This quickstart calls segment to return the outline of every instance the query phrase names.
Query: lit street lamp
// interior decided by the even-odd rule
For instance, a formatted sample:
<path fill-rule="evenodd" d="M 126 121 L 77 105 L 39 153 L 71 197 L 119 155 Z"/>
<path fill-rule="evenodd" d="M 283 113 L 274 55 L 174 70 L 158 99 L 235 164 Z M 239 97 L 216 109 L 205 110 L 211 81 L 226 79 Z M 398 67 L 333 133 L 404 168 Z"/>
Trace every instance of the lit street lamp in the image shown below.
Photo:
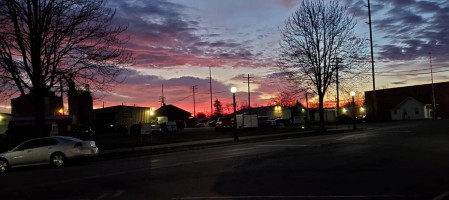
<path fill-rule="evenodd" d="M 152 123 L 152 116 L 154 115 L 154 111 L 152 110 L 150 110 L 150 118 L 149 123 Z"/>
<path fill-rule="evenodd" d="M 352 105 L 353 121 L 353 128 L 355 131 L 356 127 L 356 121 L 355 106 L 355 102 L 354 98 L 356 93 L 353 91 L 351 91 L 350 94 L 352 98 Z"/>
<path fill-rule="evenodd" d="M 236 108 L 235 93 L 237 92 L 237 88 L 236 87 L 232 87 L 231 90 L 232 95 L 233 93 L 233 107 L 234 113 L 233 111 L 234 123 L 234 141 L 238 141 L 239 139 L 237 133 L 237 125 L 236 112 Z"/>
<path fill-rule="evenodd" d="M 62 115 L 64 114 L 64 109 L 62 108 L 61 107 L 58 111 L 59 114 Z"/>

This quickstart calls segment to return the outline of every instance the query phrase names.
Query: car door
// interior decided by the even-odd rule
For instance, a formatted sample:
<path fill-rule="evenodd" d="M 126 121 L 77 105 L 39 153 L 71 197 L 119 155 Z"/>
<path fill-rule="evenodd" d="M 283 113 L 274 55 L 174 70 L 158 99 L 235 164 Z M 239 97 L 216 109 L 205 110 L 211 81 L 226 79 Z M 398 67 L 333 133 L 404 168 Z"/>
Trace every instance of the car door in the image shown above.
<path fill-rule="evenodd" d="M 36 161 L 34 148 L 38 146 L 39 144 L 39 139 L 33 139 L 35 140 L 30 140 L 23 143 L 17 147 L 10 153 L 9 158 L 10 156 L 9 161 L 11 165 L 21 165 L 28 164 L 32 163 Z"/>
<path fill-rule="evenodd" d="M 58 144 L 59 142 L 56 140 L 52 138 L 41 138 L 43 139 L 39 139 L 39 141 L 33 149 L 35 158 L 35 162 L 48 162 L 50 158 L 50 155 L 56 150 L 55 148 Z"/>

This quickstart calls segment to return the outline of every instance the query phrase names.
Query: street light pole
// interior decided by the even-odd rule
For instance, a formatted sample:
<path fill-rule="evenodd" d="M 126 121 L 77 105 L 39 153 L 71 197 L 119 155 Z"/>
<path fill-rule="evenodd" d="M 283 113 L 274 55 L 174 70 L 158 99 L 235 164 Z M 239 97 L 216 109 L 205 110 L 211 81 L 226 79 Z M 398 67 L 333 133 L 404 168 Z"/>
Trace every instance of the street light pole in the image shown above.
<path fill-rule="evenodd" d="M 356 121 L 355 106 L 355 102 L 354 98 L 355 96 L 355 92 L 353 91 L 351 91 L 350 94 L 352 98 L 352 106 L 353 122 L 353 128 L 355 131 L 356 127 Z"/>
<path fill-rule="evenodd" d="M 373 85 L 373 103 L 374 119 L 377 120 L 377 101 L 376 96 L 375 77 L 374 61 L 373 50 L 373 45 L 371 19 L 370 0 L 368 0 L 368 6 L 367 4 L 368 9 L 369 19 L 368 25 L 369 23 L 370 39 L 371 58 L 372 75 Z"/>
<path fill-rule="evenodd" d="M 239 141 L 239 140 L 237 132 L 237 125 L 236 112 L 236 108 L 235 93 L 237 92 L 237 88 L 236 87 L 232 87 L 231 90 L 232 95 L 233 93 L 233 109 L 234 113 L 233 111 L 234 123 L 234 141 Z"/>

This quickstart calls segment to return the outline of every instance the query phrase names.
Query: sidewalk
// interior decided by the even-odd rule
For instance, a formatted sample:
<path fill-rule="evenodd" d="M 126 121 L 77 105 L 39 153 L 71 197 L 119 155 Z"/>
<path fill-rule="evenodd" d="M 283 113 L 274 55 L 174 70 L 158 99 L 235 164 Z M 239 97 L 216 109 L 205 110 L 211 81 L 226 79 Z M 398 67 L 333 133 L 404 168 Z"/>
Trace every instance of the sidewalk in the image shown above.
<path fill-rule="evenodd" d="M 158 150 L 170 148 L 182 147 L 186 147 L 200 145 L 214 144 L 223 143 L 233 142 L 233 137 L 231 134 L 229 138 L 214 139 L 208 140 L 203 140 L 188 142 L 173 143 L 169 144 L 157 145 L 145 146 L 125 148 L 118 149 L 104 150 L 102 151 L 100 148 L 100 155 L 107 155 L 121 153 L 129 153 L 143 151 L 154 150 Z M 278 137 L 286 136 L 301 135 L 314 132 L 315 131 L 304 131 L 300 132 L 293 132 L 285 133 L 271 134 L 251 136 L 239 137 L 239 141 L 241 141 L 265 138 Z"/>

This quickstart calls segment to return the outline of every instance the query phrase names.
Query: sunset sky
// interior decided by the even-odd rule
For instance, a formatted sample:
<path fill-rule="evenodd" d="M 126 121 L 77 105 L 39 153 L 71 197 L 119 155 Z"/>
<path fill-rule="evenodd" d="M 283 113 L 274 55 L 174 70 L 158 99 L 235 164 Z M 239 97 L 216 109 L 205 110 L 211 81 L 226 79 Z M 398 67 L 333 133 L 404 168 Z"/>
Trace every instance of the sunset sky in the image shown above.
<path fill-rule="evenodd" d="M 114 23 L 128 26 L 126 34 L 130 36 L 130 40 L 126 47 L 135 54 L 136 63 L 121 75 L 126 78 L 124 82 L 115 86 L 111 93 L 94 101 L 94 107 L 112 106 L 121 104 L 154 107 L 160 107 L 161 85 L 163 84 L 167 104 L 172 104 L 193 113 L 192 86 L 197 85 L 196 102 L 196 111 L 210 113 L 209 79 L 209 65 L 212 72 L 213 99 L 218 98 L 224 105 L 231 104 L 232 96 L 229 90 L 232 85 L 238 87 L 237 104 L 242 105 L 247 103 L 247 85 L 243 77 L 245 73 L 254 76 L 251 85 L 251 106 L 266 105 L 283 87 L 280 77 L 276 75 L 279 71 L 274 60 L 278 54 L 280 30 L 286 20 L 300 4 L 301 0 L 127 0 L 109 1 L 108 6 L 117 10 Z M 449 59 L 449 1 L 391 0 L 387 1 L 371 0 L 372 12 L 377 89 L 430 83 L 429 64 L 429 52 L 432 52 L 435 82 L 448 81 Z M 348 0 L 340 2 L 349 7 L 349 14 L 357 19 L 358 24 L 356 31 L 360 37 L 369 38 L 368 17 L 366 5 L 367 1 Z M 356 90 L 362 99 L 361 91 L 372 90 L 371 75 L 367 73 L 366 80 L 355 88 L 344 88 L 341 92 L 341 99 L 348 99 L 348 90 Z M 5 101 L 1 103 L 4 112 L 8 112 L 9 102 Z M 299 101 L 304 102 L 304 97 L 298 96 Z M 330 94 L 327 99 L 336 98 Z"/>

